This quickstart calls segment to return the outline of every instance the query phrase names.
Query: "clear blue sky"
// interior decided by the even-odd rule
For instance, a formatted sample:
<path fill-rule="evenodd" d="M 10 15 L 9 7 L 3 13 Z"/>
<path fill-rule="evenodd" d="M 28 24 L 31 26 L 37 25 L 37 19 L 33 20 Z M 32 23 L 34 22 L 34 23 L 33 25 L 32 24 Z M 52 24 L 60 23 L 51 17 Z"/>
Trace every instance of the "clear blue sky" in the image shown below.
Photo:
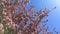
<path fill-rule="evenodd" d="M 42 9 L 46 7 L 46 8 L 51 9 L 56 6 L 57 8 L 50 13 L 48 19 L 49 20 L 47 24 L 49 25 L 51 31 L 55 26 L 56 29 L 59 33 L 60 34 L 60 7 L 59 9 L 60 5 L 60 0 L 30 0 L 30 2 L 28 6 L 31 5 L 35 5 L 36 6 L 35 10 L 38 11 L 40 10 L 38 9 L 41 9 L 42 7 Z"/>

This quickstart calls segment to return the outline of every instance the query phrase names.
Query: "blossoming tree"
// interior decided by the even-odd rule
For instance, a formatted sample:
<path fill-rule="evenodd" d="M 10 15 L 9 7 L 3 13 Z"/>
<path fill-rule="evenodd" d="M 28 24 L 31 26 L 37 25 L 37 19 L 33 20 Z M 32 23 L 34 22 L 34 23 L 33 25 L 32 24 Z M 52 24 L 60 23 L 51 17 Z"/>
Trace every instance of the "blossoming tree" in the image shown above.
<path fill-rule="evenodd" d="M 31 5 L 30 9 L 26 9 L 27 4 L 31 1 L 29 0 L 0 0 L 1 3 L 0 3 L 2 6 L 2 8 L 0 8 L 1 12 L 0 10 L 1 14 L 0 12 L 0 18 L 1 20 L 0 21 L 1 25 L 0 23 L 1 27 L 0 25 L 0 31 L 3 32 L 2 34 L 53 34 L 53 32 L 49 32 L 48 29 L 49 29 L 45 22 L 49 21 L 48 20 L 44 18 L 48 17 L 48 13 L 49 14 L 51 10 L 45 8 L 44 10 L 40 10 L 37 12 L 32 8 L 35 8 L 35 6 Z M 39 25 L 42 23 L 43 23 L 43 25 Z M 57 34 L 59 33 L 55 31 L 56 33 Z M 1 6 L 0 5 L 0 7 L 1 7 Z M 55 8 L 56 8 L 56 7 L 55 6 Z M 1 31 L 1 30 L 2 30 L 3 31 Z"/>

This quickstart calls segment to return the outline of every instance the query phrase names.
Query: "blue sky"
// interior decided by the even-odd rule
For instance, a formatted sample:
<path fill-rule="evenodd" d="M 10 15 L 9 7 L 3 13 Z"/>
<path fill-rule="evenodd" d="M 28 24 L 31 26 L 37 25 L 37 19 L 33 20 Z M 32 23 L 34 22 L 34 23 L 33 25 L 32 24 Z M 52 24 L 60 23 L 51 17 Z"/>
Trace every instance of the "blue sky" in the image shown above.
<path fill-rule="evenodd" d="M 51 9 L 56 6 L 58 8 L 55 9 L 49 14 L 48 19 L 49 20 L 47 24 L 49 25 L 50 29 L 50 30 L 54 28 L 56 28 L 56 29 L 60 34 L 60 3 L 59 5 L 60 1 L 60 0 L 30 0 L 30 4 L 29 2 L 28 6 L 31 5 L 35 5 L 36 6 L 35 10 L 38 11 L 41 9 L 42 9 L 46 8 Z"/>

